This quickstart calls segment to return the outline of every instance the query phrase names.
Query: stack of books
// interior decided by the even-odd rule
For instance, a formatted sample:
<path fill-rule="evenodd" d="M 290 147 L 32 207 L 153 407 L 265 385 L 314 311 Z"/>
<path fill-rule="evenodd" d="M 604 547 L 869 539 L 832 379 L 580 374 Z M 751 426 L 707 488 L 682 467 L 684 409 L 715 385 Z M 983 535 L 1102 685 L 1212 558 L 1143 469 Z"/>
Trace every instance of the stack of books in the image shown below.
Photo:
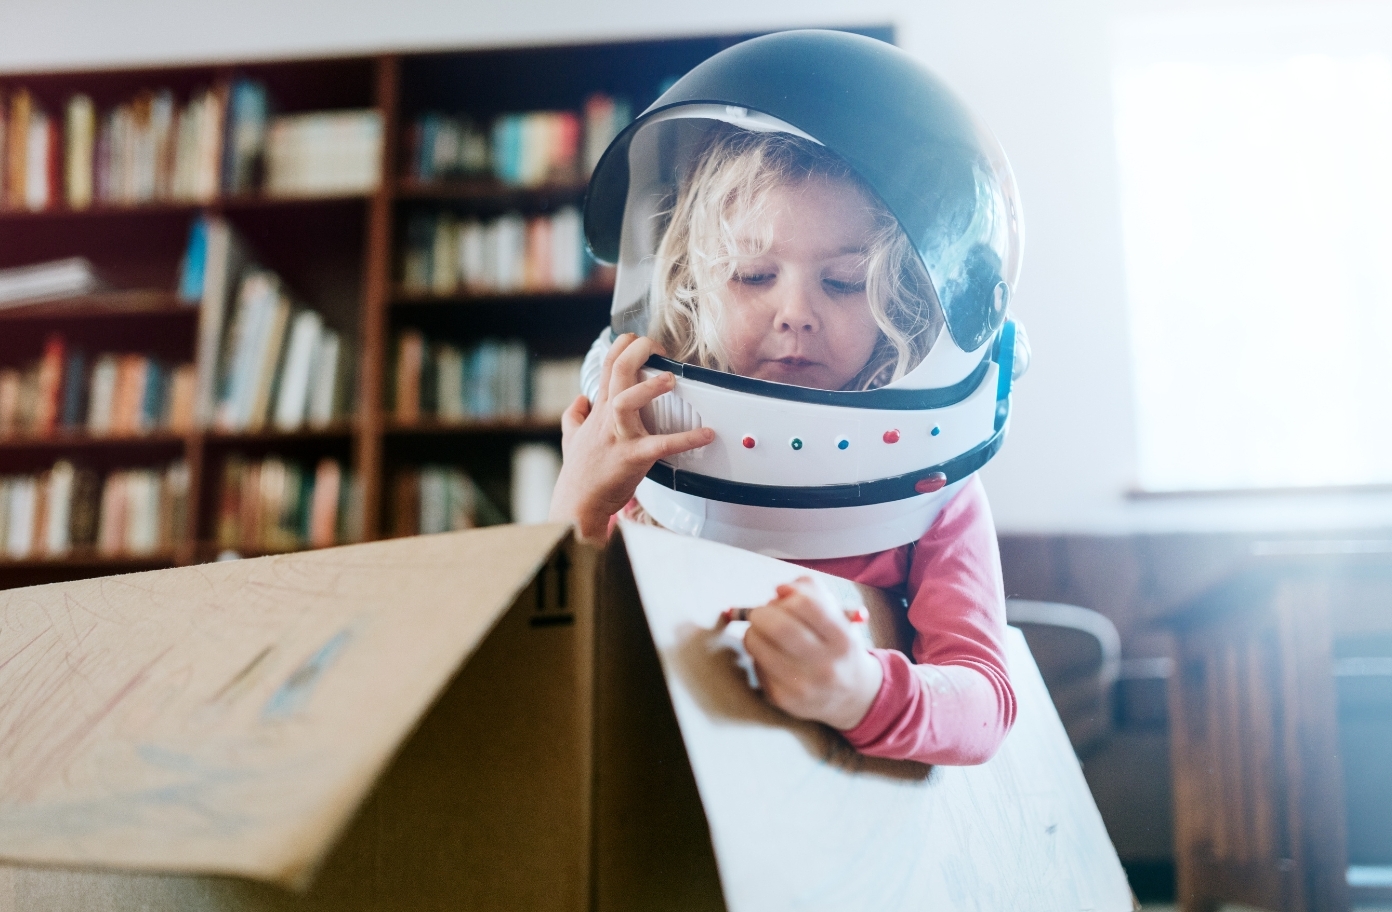
<path fill-rule="evenodd" d="M 76 467 L 69 460 L 60 460 L 44 473 L 0 477 L 0 538 L 6 558 L 62 557 L 73 552 L 95 549 L 105 556 L 145 556 L 166 552 L 186 540 L 189 499 L 189 476 L 186 464 L 179 460 L 163 469 L 133 469 L 110 472 L 103 481 L 95 470 Z"/>
<path fill-rule="evenodd" d="M 158 201 L 209 202 L 221 194 L 244 194 L 263 189 L 276 194 L 363 192 L 377 186 L 381 157 L 381 120 L 373 109 L 273 117 L 265 86 L 256 80 L 236 79 L 196 91 L 181 106 L 171 89 L 146 90 L 102 113 L 87 94 L 71 95 L 60 119 L 44 110 L 28 90 L 18 89 L 0 103 L 0 204 L 11 209 L 42 210 L 62 205 L 82 210 L 93 204 L 134 205 Z"/>
<path fill-rule="evenodd" d="M 11 307 L 43 301 L 81 296 L 98 290 L 102 284 L 91 262 L 82 257 L 74 257 L 54 261 L 0 270 L 0 307 Z"/>
<path fill-rule="evenodd" d="M 397 537 L 453 531 L 507 522 L 507 517 L 485 495 L 469 475 L 458 467 L 439 465 L 400 468 L 394 476 L 392 494 L 392 534 Z"/>
<path fill-rule="evenodd" d="M 89 360 L 81 349 L 71 347 L 60 334 L 53 334 L 47 339 L 41 360 L 23 369 L 0 368 L 0 438 L 50 438 L 60 434 L 74 434 L 84 431 L 91 436 L 130 436 L 162 431 L 181 433 L 192 429 L 196 374 L 193 364 L 168 366 L 147 355 L 104 353 Z"/>
<path fill-rule="evenodd" d="M 485 340 L 466 348 L 449 342 L 429 342 L 418 329 L 401 331 L 397 338 L 392 413 L 397 424 L 408 426 L 427 421 L 450 424 L 478 420 L 517 419 L 529 417 L 556 419 L 579 393 L 580 358 L 552 359 L 532 358 L 522 340 Z"/>
<path fill-rule="evenodd" d="M 194 414 L 202 424 L 226 432 L 258 431 L 269 427 L 288 432 L 307 426 L 321 428 L 341 420 L 350 411 L 353 366 L 349 343 L 340 333 L 326 326 L 319 312 L 298 304 L 275 273 L 255 265 L 245 245 L 224 219 L 209 217 L 195 223 L 184 262 L 180 294 L 201 300 L 198 360 L 205 368 L 195 393 Z"/>
<path fill-rule="evenodd" d="M 273 456 L 254 462 L 233 454 L 223 464 L 216 538 L 219 549 L 238 551 L 286 551 L 309 547 L 327 547 L 362 540 L 362 505 L 360 484 L 353 473 L 345 470 L 337 459 L 324 458 L 314 467 Z"/>
<path fill-rule="evenodd" d="M 507 185 L 529 187 L 550 184 L 572 184 L 587 177 L 610 142 L 632 120 L 629 102 L 598 93 L 587 100 L 583 112 L 551 111 L 502 114 L 486 130 L 466 116 L 452 116 L 434 112 L 423 113 L 415 122 L 410 134 L 409 172 L 411 177 L 421 182 L 478 177 L 490 174 Z"/>
<path fill-rule="evenodd" d="M 266 194 L 274 196 L 294 196 L 367 193 L 375 189 L 380 180 L 382 140 L 382 121 L 376 110 L 352 110 L 313 113 L 278 117 L 272 120 L 266 142 Z"/>
<path fill-rule="evenodd" d="M 402 285 L 404 293 L 447 295 L 462 291 L 475 294 L 568 292 L 580 288 L 591 276 L 596 265 L 585 248 L 580 211 L 571 205 L 550 214 L 526 218 L 515 211 L 487 221 L 471 218 L 458 218 L 451 212 L 417 213 L 408 220 L 402 259 Z"/>

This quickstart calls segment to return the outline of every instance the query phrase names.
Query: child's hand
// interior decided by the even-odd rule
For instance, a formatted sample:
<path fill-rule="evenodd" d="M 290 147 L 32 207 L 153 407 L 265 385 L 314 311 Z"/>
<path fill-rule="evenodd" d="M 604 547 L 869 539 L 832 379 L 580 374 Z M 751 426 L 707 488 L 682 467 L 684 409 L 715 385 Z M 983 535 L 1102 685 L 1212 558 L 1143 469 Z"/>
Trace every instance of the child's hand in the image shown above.
<path fill-rule="evenodd" d="M 883 674 L 879 661 L 865 648 L 839 605 L 809 577 L 776 588 L 777 598 L 749 613 L 750 628 L 743 639 L 767 698 L 776 706 L 795 717 L 819 721 L 841 730 L 853 729 L 864 717 L 878 693 Z"/>
<path fill-rule="evenodd" d="M 563 463 L 552 500 L 550 519 L 574 523 L 583 540 L 604 541 L 610 518 L 630 501 L 639 483 L 657 460 L 712 443 L 716 434 L 709 427 L 667 435 L 649 435 L 640 417 L 641 408 L 674 388 L 675 380 L 669 372 L 640 381 L 640 370 L 655 350 L 651 340 L 630 333 L 619 337 L 608 352 L 602 368 L 597 398 L 593 405 L 584 395 L 577 398 L 562 416 Z"/>

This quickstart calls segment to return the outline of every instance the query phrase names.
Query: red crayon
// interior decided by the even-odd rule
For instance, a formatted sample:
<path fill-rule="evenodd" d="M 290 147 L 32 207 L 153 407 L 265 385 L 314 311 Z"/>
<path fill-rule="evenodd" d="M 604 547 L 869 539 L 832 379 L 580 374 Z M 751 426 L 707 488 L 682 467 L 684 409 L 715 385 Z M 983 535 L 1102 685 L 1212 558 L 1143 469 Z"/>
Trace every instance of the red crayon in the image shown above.
<path fill-rule="evenodd" d="M 721 623 L 728 623 L 734 621 L 748 621 L 750 613 L 755 609 L 751 607 L 733 607 L 725 610 L 720 614 Z M 852 623 L 863 623 L 867 620 L 864 609 L 845 609 L 845 617 Z"/>

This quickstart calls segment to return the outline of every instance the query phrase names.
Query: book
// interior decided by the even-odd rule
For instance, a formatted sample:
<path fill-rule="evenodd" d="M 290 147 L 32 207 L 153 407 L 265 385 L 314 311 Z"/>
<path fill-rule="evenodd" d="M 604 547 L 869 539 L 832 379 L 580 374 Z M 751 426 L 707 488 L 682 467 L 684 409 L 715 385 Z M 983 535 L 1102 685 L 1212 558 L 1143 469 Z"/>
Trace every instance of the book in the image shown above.
<path fill-rule="evenodd" d="M 512 453 L 511 478 L 511 503 L 512 521 L 524 524 L 548 522 L 551 500 L 561 465 L 561 455 L 552 445 L 543 443 L 528 443 L 517 446 Z"/>
<path fill-rule="evenodd" d="M 165 425 L 169 431 L 176 433 L 186 433 L 194 428 L 194 405 L 196 392 L 197 372 L 195 366 L 190 364 L 176 366 L 169 374 L 167 405 L 165 411 Z"/>
<path fill-rule="evenodd" d="M 96 544 L 99 553 L 109 556 L 121 554 L 125 548 L 125 538 L 128 527 L 126 489 L 127 472 L 117 471 L 109 474 L 103 483 Z"/>
<path fill-rule="evenodd" d="M 270 125 L 266 149 L 266 191 L 269 195 L 287 196 L 368 193 L 376 189 L 381 178 L 382 124 L 380 113 L 375 110 L 349 110 L 290 115 L 275 118 Z"/>
<path fill-rule="evenodd" d="M 62 336 L 51 333 L 45 342 L 38 373 L 38 398 L 32 434 L 43 437 L 49 437 L 55 432 L 60 418 L 62 385 L 64 374 L 63 366 L 65 346 Z"/>
<path fill-rule="evenodd" d="M 198 218 L 192 223 L 189 239 L 181 262 L 178 294 L 181 300 L 188 302 L 197 302 L 202 298 L 204 291 L 208 249 L 209 218 Z"/>
<path fill-rule="evenodd" d="M 167 421 L 167 373 L 163 366 L 156 360 L 147 357 L 142 359 L 144 363 L 144 381 L 141 391 L 141 397 L 137 407 L 135 431 L 144 434 L 165 426 Z"/>
<path fill-rule="evenodd" d="M 86 413 L 87 395 L 86 357 L 81 349 L 69 349 L 64 366 L 64 377 L 62 383 L 62 405 L 59 423 L 62 430 L 67 433 L 72 433 L 81 427 Z"/>
<path fill-rule="evenodd" d="M 101 493 L 100 479 L 95 471 L 89 468 L 77 468 L 73 475 L 69 537 L 73 549 L 82 549 L 94 547 L 97 542 Z"/>
<path fill-rule="evenodd" d="M 601 93 L 595 93 L 588 97 L 584 103 L 583 112 L 585 128 L 583 166 L 586 174 L 592 173 L 609 145 L 628 120 L 620 111 L 620 104 L 627 105 Z"/>
<path fill-rule="evenodd" d="M 538 359 L 533 362 L 531 370 L 531 398 L 530 413 L 534 418 L 558 420 L 581 393 L 581 374 L 582 358 L 566 358 L 562 359 Z"/>
<path fill-rule="evenodd" d="M 229 322 L 220 357 L 215 354 L 212 360 L 219 363 L 220 379 L 218 385 L 217 426 L 224 431 L 242 430 L 247 426 L 260 372 L 259 358 L 279 303 L 278 281 L 273 274 L 262 270 L 251 270 L 243 279 L 237 292 L 235 308 Z"/>
<path fill-rule="evenodd" d="M 295 314 L 290 331 L 274 414 L 274 425 L 281 430 L 296 430 L 305 422 L 310 390 L 311 376 L 323 331 L 322 319 L 314 310 L 302 309 Z"/>
<path fill-rule="evenodd" d="M 190 472 L 187 462 L 180 460 L 168 466 L 161 478 L 159 540 L 165 547 L 183 545 L 189 538 L 189 512 Z"/>
<path fill-rule="evenodd" d="M 82 257 L 72 257 L 43 263 L 0 270 L 0 307 L 17 305 L 89 294 L 99 289 L 102 283 L 91 262 Z"/>
<path fill-rule="evenodd" d="M 77 472 L 69 460 L 58 460 L 47 475 L 47 520 L 43 538 L 43 553 L 52 556 L 60 556 L 69 552 L 72 546 L 73 504 Z"/>
<path fill-rule="evenodd" d="M 441 344 L 435 349 L 436 377 L 436 417 L 443 422 L 460 422 L 466 417 L 465 402 L 465 360 L 463 352 L 456 346 L 449 344 Z"/>
<path fill-rule="evenodd" d="M 89 404 L 86 424 L 88 433 L 93 436 L 105 435 L 112 432 L 113 407 L 116 391 L 118 368 L 118 360 L 114 354 L 103 354 L 97 358 L 92 369 L 90 383 Z"/>
<path fill-rule="evenodd" d="M 321 337 L 314 362 L 307 418 L 311 427 L 324 427 L 339 419 L 347 411 L 346 404 L 350 389 L 352 361 L 346 342 L 339 333 L 325 328 Z"/>
<path fill-rule="evenodd" d="M 437 294 L 450 294 L 459 283 L 458 229 L 455 219 L 448 214 L 442 214 L 436 218 L 434 223 L 433 244 L 429 259 L 430 271 L 430 290 Z"/>
<path fill-rule="evenodd" d="M 78 210 L 88 208 L 92 203 L 94 195 L 94 181 L 96 122 L 96 111 L 91 97 L 78 93 L 69 99 L 66 110 L 66 127 L 65 134 L 66 146 L 65 167 L 66 203 L 70 208 Z"/>
<path fill-rule="evenodd" d="M 403 424 L 413 424 L 418 422 L 421 416 L 420 405 L 421 377 L 425 348 L 423 336 L 418 330 L 406 330 L 399 335 L 397 348 L 394 417 L 397 422 Z"/>
<path fill-rule="evenodd" d="M 220 549 L 235 549 L 241 545 L 241 498 L 246 470 L 246 463 L 240 456 L 233 454 L 226 459 L 223 464 L 215 529 L 215 541 Z"/>
<path fill-rule="evenodd" d="M 36 106 L 31 111 L 27 140 L 27 151 L 25 167 L 25 207 L 32 211 L 41 211 L 48 208 L 53 197 L 52 191 L 55 177 L 52 170 L 56 156 L 55 152 L 57 139 L 56 130 L 47 114 Z"/>
<path fill-rule="evenodd" d="M 239 428 L 256 431 L 264 427 L 270 416 L 269 412 L 275 391 L 275 385 L 283 359 L 291 306 L 282 289 L 277 288 L 268 320 L 263 323 L 264 329 L 256 341 L 256 351 L 252 364 L 254 382 L 251 395 L 246 405 Z"/>
<path fill-rule="evenodd" d="M 247 248 L 224 218 L 209 216 L 201 220 L 206 243 L 195 363 L 198 367 L 194 415 L 197 426 L 206 427 L 214 424 L 228 378 L 232 346 L 230 338 L 232 330 L 228 325 L 251 259 Z"/>
<path fill-rule="evenodd" d="M 339 508 L 339 518 L 338 539 L 339 543 L 351 543 L 364 541 L 364 512 L 363 487 L 361 477 L 350 470 L 345 470 L 340 487 L 341 492 Z"/>
<path fill-rule="evenodd" d="M 123 495 L 125 499 L 124 509 L 125 527 L 121 551 L 134 555 L 148 555 L 158 550 L 160 545 L 159 528 L 161 485 L 159 475 L 151 470 L 133 470 L 122 473 L 125 477 Z"/>
<path fill-rule="evenodd" d="M 392 524 L 391 529 L 393 537 L 403 537 L 418 534 L 420 523 L 420 481 L 418 469 L 406 467 L 398 470 L 393 477 L 392 494 Z"/>
<path fill-rule="evenodd" d="M 263 83 L 244 78 L 233 81 L 228 91 L 226 131 L 224 140 L 221 185 L 224 192 L 231 194 L 248 193 L 259 186 L 266 148 L 266 138 L 269 114 L 267 92 Z"/>
<path fill-rule="evenodd" d="M 6 555 L 13 559 L 22 559 L 29 556 L 33 546 L 37 500 L 37 479 L 32 476 L 19 476 L 10 480 L 8 495 L 8 518 L 5 548 Z"/>
<path fill-rule="evenodd" d="M 150 362 L 148 358 L 134 354 L 127 354 L 117 358 L 117 369 L 111 408 L 110 433 L 121 435 L 132 435 L 141 432 L 141 413 L 145 397 L 145 390 L 150 372 Z"/>
<path fill-rule="evenodd" d="M 13 437 L 20 433 L 20 393 L 22 381 L 22 374 L 18 369 L 0 369 L 0 438 Z"/>
<path fill-rule="evenodd" d="M 342 495 L 341 488 L 344 476 L 338 460 L 325 458 L 320 460 L 315 470 L 308 531 L 308 544 L 312 547 L 328 547 L 336 544 L 339 521 L 339 508 Z"/>
<path fill-rule="evenodd" d="M 462 289 L 475 293 L 572 291 L 582 286 L 595 267 L 585 248 L 581 213 L 576 206 L 563 206 L 554 213 L 526 218 L 515 211 L 487 221 L 471 218 L 459 220 L 449 213 L 415 212 L 408 219 L 401 256 L 401 283 L 406 293 L 446 295 Z"/>
<path fill-rule="evenodd" d="M 7 125 L 5 173 L 5 207 L 13 209 L 26 208 L 27 173 L 30 145 L 28 133 L 31 119 L 32 97 L 27 89 L 18 89 L 10 98 Z"/>

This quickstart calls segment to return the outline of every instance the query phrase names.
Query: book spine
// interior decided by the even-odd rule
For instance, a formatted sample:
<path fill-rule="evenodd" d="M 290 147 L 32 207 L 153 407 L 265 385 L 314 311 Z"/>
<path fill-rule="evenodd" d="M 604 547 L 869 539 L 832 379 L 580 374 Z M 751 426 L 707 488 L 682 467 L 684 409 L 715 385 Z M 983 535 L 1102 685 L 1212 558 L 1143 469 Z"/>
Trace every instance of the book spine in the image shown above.
<path fill-rule="evenodd" d="M 68 206 L 74 209 L 86 209 L 93 202 L 94 148 L 96 125 L 96 113 L 92 100 L 87 95 L 77 94 L 69 100 L 67 111 L 66 197 Z"/>
<path fill-rule="evenodd" d="M 394 417 L 397 422 L 403 424 L 414 424 L 420 420 L 420 405 L 421 377 L 424 353 L 424 341 L 420 331 L 408 330 L 399 335 L 395 390 Z"/>
<path fill-rule="evenodd" d="M 61 336 L 53 334 L 46 340 L 39 368 L 38 383 L 38 399 L 36 411 L 34 432 L 37 437 L 52 437 L 57 428 L 61 405 L 62 383 L 64 376 L 63 366 L 65 346 Z"/>
<path fill-rule="evenodd" d="M 44 553 L 53 556 L 60 556 L 69 552 L 72 544 L 72 522 L 76 472 L 72 463 L 66 460 L 61 460 L 55 463 L 49 474 L 46 535 L 44 541 Z"/>
<path fill-rule="evenodd" d="M 5 191 L 7 208 L 20 209 L 25 208 L 27 183 L 26 175 L 29 151 L 29 129 L 31 117 L 31 96 L 27 90 L 21 88 L 12 95 L 9 108 Z"/>
<path fill-rule="evenodd" d="M 61 428 L 65 433 L 72 433 L 82 427 L 85 417 L 87 383 L 85 354 L 80 350 L 76 349 L 69 352 L 65 363 L 64 378 L 62 383 L 63 393 Z"/>

